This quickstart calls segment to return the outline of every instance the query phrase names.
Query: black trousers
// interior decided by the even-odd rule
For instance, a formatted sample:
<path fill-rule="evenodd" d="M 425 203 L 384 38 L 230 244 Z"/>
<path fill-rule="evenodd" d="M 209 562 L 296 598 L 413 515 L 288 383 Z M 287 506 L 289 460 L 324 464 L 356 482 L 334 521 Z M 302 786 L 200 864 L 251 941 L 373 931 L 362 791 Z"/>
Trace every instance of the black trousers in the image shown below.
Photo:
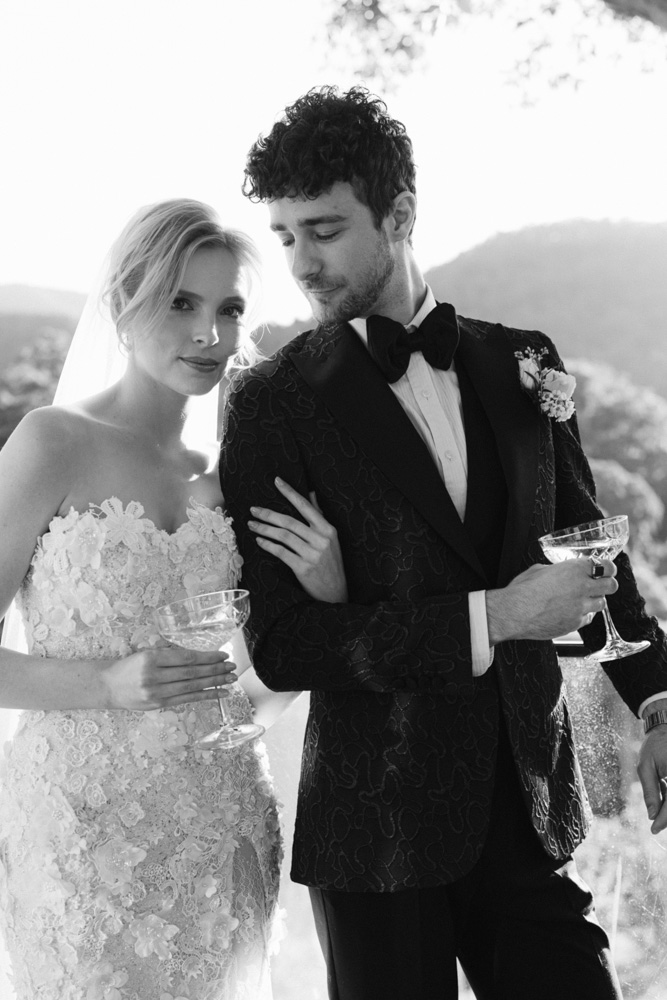
<path fill-rule="evenodd" d="M 471 872 L 457 882 L 440 887 L 384 893 L 365 893 L 310 889 L 316 925 L 327 967 L 330 1000 L 455 1000 L 458 996 L 456 962 L 458 958 L 478 1000 L 621 1000 L 620 986 L 609 955 L 608 938 L 595 917 L 591 892 L 579 877 L 573 860 L 555 861 L 544 852 L 533 829 L 522 796 L 505 734 L 501 735 L 497 774 L 489 832 L 482 856 Z"/>

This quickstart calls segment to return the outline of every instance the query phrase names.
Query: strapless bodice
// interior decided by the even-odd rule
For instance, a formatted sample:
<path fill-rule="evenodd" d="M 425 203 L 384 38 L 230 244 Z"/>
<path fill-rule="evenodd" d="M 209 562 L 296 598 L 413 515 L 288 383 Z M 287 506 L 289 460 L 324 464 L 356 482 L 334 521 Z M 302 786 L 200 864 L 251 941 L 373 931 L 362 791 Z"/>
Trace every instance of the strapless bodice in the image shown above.
<path fill-rule="evenodd" d="M 231 521 L 220 508 L 212 510 L 191 499 L 187 511 L 187 519 L 173 534 L 159 528 L 144 515 L 144 507 L 135 500 L 125 506 L 116 498 L 110 498 L 82 513 L 73 509 L 66 515 L 53 518 L 46 533 L 38 541 L 31 565 L 16 600 L 23 618 L 29 652 L 42 656 L 88 659 L 127 655 L 131 652 L 162 643 L 153 619 L 157 606 L 183 597 L 237 586 L 242 561 L 235 544 Z"/>

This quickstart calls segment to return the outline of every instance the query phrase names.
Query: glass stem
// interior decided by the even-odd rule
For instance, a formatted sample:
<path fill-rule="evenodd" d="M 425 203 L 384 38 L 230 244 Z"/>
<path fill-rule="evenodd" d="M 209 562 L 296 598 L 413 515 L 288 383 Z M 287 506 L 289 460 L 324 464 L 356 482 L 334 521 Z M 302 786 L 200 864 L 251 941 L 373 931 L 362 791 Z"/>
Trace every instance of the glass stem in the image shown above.
<path fill-rule="evenodd" d="M 233 720 L 228 705 L 227 706 L 228 695 L 226 696 L 221 693 L 223 689 L 219 687 L 216 690 L 217 698 L 221 719 L 222 727 L 225 728 L 233 725 Z"/>
<path fill-rule="evenodd" d="M 604 605 L 602 609 L 603 618 L 604 618 L 607 636 L 607 644 L 623 641 L 614 624 L 609 611 L 606 599 L 604 597 Z"/>

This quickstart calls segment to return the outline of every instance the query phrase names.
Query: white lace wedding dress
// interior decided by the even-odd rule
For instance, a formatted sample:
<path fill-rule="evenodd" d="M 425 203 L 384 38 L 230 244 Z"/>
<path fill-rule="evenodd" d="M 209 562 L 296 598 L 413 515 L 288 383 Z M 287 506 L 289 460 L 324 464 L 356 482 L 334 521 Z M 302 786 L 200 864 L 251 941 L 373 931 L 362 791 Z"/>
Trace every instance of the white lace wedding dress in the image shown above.
<path fill-rule="evenodd" d="M 270 997 L 268 960 L 282 851 L 277 812 L 262 744 L 254 743 L 230 752 L 193 750 L 192 739 L 218 726 L 217 703 L 201 702 L 152 712 L 85 710 L 23 712 L 16 736 L 6 746 L 0 774 L 0 920 L 11 956 L 17 1000 L 257 1000 Z M 191 500 L 186 523 L 171 535 L 144 518 L 142 505 L 110 499 L 88 512 L 54 518 L 38 545 L 18 599 L 30 650 L 34 655 L 86 659 L 119 656 L 162 642 L 152 621 L 155 607 L 172 599 L 236 585 L 241 565 L 229 519 Z M 250 716 L 250 703 L 235 683 L 230 703 L 237 718 Z"/>

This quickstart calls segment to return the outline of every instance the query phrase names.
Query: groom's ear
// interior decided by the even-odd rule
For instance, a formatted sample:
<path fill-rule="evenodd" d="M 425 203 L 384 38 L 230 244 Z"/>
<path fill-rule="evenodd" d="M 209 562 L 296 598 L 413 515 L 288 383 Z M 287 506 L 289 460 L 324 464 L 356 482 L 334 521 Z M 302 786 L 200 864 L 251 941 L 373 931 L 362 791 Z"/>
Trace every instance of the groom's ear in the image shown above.
<path fill-rule="evenodd" d="M 406 190 L 399 193 L 393 200 L 392 207 L 387 218 L 389 238 L 396 242 L 409 240 L 415 223 L 417 203 L 416 196 L 411 192 Z"/>

